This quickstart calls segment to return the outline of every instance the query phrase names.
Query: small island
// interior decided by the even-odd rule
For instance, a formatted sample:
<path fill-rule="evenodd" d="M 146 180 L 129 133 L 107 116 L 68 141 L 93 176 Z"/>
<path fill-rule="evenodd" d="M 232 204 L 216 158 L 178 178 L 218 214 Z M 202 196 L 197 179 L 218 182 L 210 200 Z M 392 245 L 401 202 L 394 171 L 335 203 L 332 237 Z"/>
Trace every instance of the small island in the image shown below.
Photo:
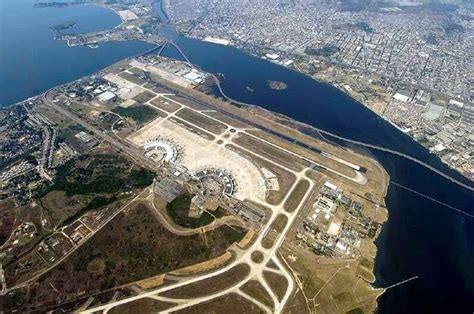
<path fill-rule="evenodd" d="M 285 90 L 287 88 L 287 84 L 284 84 L 286 83 L 280 81 L 276 81 L 268 80 L 267 82 L 269 87 L 274 90 Z"/>

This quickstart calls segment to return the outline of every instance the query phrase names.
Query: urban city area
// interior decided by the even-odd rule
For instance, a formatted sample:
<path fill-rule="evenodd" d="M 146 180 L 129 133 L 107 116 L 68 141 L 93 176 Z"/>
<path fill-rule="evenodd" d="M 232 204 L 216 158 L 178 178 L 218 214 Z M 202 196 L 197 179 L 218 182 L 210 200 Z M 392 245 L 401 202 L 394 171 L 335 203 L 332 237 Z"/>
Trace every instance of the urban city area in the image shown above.
<path fill-rule="evenodd" d="M 345 138 L 301 123 L 287 115 L 228 97 L 221 84 L 229 77 L 221 73 L 212 73 L 193 63 L 175 36 L 241 49 L 247 54 L 329 84 L 342 91 L 386 121 L 421 144 L 460 176 L 444 172 L 413 157 L 397 154 L 468 192 L 474 179 L 474 108 L 473 104 L 474 14 L 471 3 L 465 1 L 247 0 L 77 0 L 33 3 L 34 10 L 60 10 L 92 5 L 114 11 L 121 23 L 110 29 L 76 33 L 77 22 L 70 19 L 49 27 L 48 35 L 71 49 L 84 48 L 91 53 L 112 42 L 141 41 L 153 44 L 149 50 L 129 57 L 0 109 L 0 312 L 157 313 L 372 313 L 379 310 L 378 300 L 392 289 L 403 289 L 425 279 L 417 273 L 400 273 L 396 281 L 380 281 L 377 259 L 386 223 L 397 208 L 387 208 L 387 196 L 394 184 L 419 198 L 449 208 L 444 212 L 461 215 L 466 226 L 473 216 L 468 212 L 394 182 L 382 161 L 369 151 L 331 141 Z M 292 86 L 290 81 L 268 79 L 262 84 L 273 93 L 283 93 Z M 245 86 L 248 94 L 257 93 L 252 86 Z M 172 49 L 174 58 L 165 53 Z"/>
<path fill-rule="evenodd" d="M 397 5 L 397 1 L 381 1 L 376 3 L 352 1 L 341 1 L 339 5 L 332 1 L 289 1 L 279 0 L 263 1 L 201 0 L 197 1 L 177 0 L 170 7 L 170 15 L 176 20 L 180 30 L 188 36 L 243 48 L 248 52 L 333 84 L 361 102 L 425 146 L 450 166 L 472 180 L 474 176 L 473 147 L 473 133 L 474 117 L 472 77 L 474 54 L 472 8 L 438 3 L 424 6 L 416 5 L 416 1 L 406 6 Z"/>

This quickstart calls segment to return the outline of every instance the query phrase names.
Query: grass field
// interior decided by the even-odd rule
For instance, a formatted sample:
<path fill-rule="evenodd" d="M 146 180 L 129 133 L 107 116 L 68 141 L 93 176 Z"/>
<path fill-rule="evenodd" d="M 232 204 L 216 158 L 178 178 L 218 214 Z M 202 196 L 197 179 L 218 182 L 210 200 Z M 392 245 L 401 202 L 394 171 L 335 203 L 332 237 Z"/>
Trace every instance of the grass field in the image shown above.
<path fill-rule="evenodd" d="M 271 230 L 275 230 L 275 232 L 279 234 L 282 232 L 286 225 L 288 221 L 288 217 L 283 214 L 279 214 L 272 223 L 270 227 Z"/>
<path fill-rule="evenodd" d="M 252 251 L 251 257 L 252 261 L 256 263 L 260 263 L 262 262 L 264 257 L 262 253 L 263 252 L 258 251 L 254 251 L 253 253 Z"/>
<path fill-rule="evenodd" d="M 132 98 L 137 102 L 143 104 L 154 98 L 156 96 L 155 94 L 148 91 L 144 91 Z"/>
<path fill-rule="evenodd" d="M 155 300 L 150 298 L 143 298 L 135 301 L 123 304 L 118 306 L 111 309 L 108 313 L 114 314 L 135 313 L 157 313 L 166 310 L 175 305 L 175 304 L 167 302 Z"/>
<path fill-rule="evenodd" d="M 57 168 L 57 174 L 53 184 L 49 186 L 42 186 L 36 192 L 39 198 L 39 203 L 53 225 L 60 226 L 71 222 L 91 210 L 97 210 L 127 196 L 121 192 L 127 192 L 134 189 L 140 189 L 150 185 L 154 177 L 154 173 L 148 170 L 134 166 L 130 161 L 123 157 L 109 152 L 110 153 L 92 154 L 82 156 L 78 159 L 71 160 L 65 164 Z"/>
<path fill-rule="evenodd" d="M 168 98 L 176 101 L 184 105 L 196 110 L 203 110 L 208 109 L 207 107 L 200 104 L 187 98 L 184 98 L 180 96 L 176 96 L 175 95 L 171 96 L 165 96 Z"/>
<path fill-rule="evenodd" d="M 17 294 L 5 296 L 0 305 L 10 304 L 17 309 L 26 309 L 41 308 L 78 297 L 112 288 L 198 263 L 222 255 L 232 243 L 240 240 L 243 236 L 243 232 L 239 232 L 224 226 L 207 233 L 205 237 L 199 234 L 183 237 L 172 234 L 159 224 L 146 207 L 138 204 L 134 209 L 125 214 L 121 213 L 70 256 L 62 263 L 39 279 L 37 284 L 29 290 L 29 299 L 25 299 L 23 303 L 16 303 L 11 300 L 20 300 L 26 295 L 25 291 L 19 290 Z M 8 312 L 12 308 L 4 307 L 2 309 Z"/>
<path fill-rule="evenodd" d="M 213 277 L 172 290 L 159 294 L 162 296 L 174 298 L 196 298 L 215 293 L 226 289 L 241 281 L 244 277 L 250 273 L 250 267 L 246 264 L 238 264 L 238 265 L 223 273 Z"/>
<path fill-rule="evenodd" d="M 130 73 L 124 72 L 121 73 L 117 75 L 122 78 L 138 85 L 142 85 L 146 83 L 146 81 L 139 77 Z"/>
<path fill-rule="evenodd" d="M 156 106 L 161 109 L 167 112 L 171 113 L 177 111 L 177 110 L 182 107 L 174 102 L 173 102 L 160 97 L 149 102 L 153 105 Z"/>
<path fill-rule="evenodd" d="M 72 160 L 57 168 L 57 175 L 53 185 L 39 192 L 42 193 L 53 191 L 65 191 L 66 195 L 94 194 L 95 195 L 102 193 L 112 194 L 123 191 L 127 191 L 133 188 L 142 188 L 151 184 L 154 176 L 153 172 L 140 168 L 134 167 L 130 161 L 119 155 L 108 152 L 99 154 L 91 154 L 83 156 L 77 160 Z"/>
<path fill-rule="evenodd" d="M 116 107 L 111 111 L 118 114 L 123 117 L 127 117 L 132 119 L 138 124 L 142 125 L 158 117 L 159 116 L 159 112 L 149 106 L 143 105 L 132 106 L 127 108 L 121 107 Z"/>
<path fill-rule="evenodd" d="M 189 131 L 202 137 L 207 140 L 213 141 L 215 138 L 215 136 L 211 134 L 196 127 L 188 123 L 183 120 L 173 117 L 170 117 L 168 120 L 184 128 Z"/>
<path fill-rule="evenodd" d="M 227 126 L 217 121 L 187 108 L 183 108 L 175 114 L 179 117 L 214 134 L 222 134 L 227 128 Z"/>
<path fill-rule="evenodd" d="M 259 281 L 255 280 L 251 280 L 244 284 L 241 288 L 241 290 L 255 299 L 271 308 L 273 307 L 273 301 L 268 293 L 263 287 Z"/>
<path fill-rule="evenodd" d="M 239 121 L 230 117 L 220 112 L 216 111 L 213 112 L 206 112 L 206 115 L 208 115 L 221 121 L 227 124 L 236 128 L 248 128 L 251 126 L 247 124 Z"/>
<path fill-rule="evenodd" d="M 314 298 L 314 302 L 309 302 L 309 307 L 313 310 L 326 313 L 341 312 L 345 313 L 355 309 L 364 313 L 375 311 L 376 299 L 381 290 L 377 289 L 373 289 L 364 279 L 357 277 L 357 261 L 340 261 L 323 258 L 316 258 L 314 254 L 302 248 L 296 248 L 294 245 L 292 250 L 288 250 L 286 246 L 282 246 L 281 252 L 284 257 L 297 254 L 297 260 L 287 259 L 289 265 L 298 276 L 303 288 L 305 296 L 310 299 Z M 288 302 L 288 308 L 294 307 L 301 308 L 303 303 L 296 293 Z M 313 307 L 318 304 L 317 308 Z"/>
<path fill-rule="evenodd" d="M 189 210 L 191 203 L 192 195 L 188 194 L 184 194 L 171 202 L 167 204 L 166 209 L 168 216 L 172 219 L 174 223 L 183 227 L 190 228 L 197 228 L 202 227 L 211 223 L 214 221 L 214 217 L 207 212 L 203 212 L 199 218 L 194 218 L 188 217 Z"/>
<path fill-rule="evenodd" d="M 263 275 L 265 280 L 269 285 L 279 300 L 283 300 L 282 299 L 286 291 L 288 284 L 288 283 L 285 277 L 269 271 L 264 271 Z"/>
<path fill-rule="evenodd" d="M 13 229 L 15 220 L 15 203 L 10 199 L 5 200 L 1 200 L 0 203 L 0 246 L 7 240 L 11 233 Z"/>
<path fill-rule="evenodd" d="M 294 171 L 300 171 L 304 169 L 301 159 L 282 150 L 274 146 L 243 133 L 239 133 L 238 136 L 233 138 L 233 142 L 260 155 L 273 161 L 285 167 Z"/>
<path fill-rule="evenodd" d="M 244 298 L 237 294 L 231 293 L 207 302 L 200 304 L 175 312 L 175 313 L 180 314 L 186 314 L 207 313 L 205 314 L 224 313 L 234 314 L 240 313 L 251 314 L 264 313 L 257 306 Z"/>

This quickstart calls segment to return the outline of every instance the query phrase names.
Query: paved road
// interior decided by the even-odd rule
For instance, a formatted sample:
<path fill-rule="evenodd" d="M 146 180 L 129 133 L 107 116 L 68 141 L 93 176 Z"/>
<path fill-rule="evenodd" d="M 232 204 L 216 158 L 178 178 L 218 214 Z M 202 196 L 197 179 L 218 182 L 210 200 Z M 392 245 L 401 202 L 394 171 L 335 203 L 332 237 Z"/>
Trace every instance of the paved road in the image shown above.
<path fill-rule="evenodd" d="M 303 198 L 297 209 L 290 214 L 283 209 L 283 205 L 291 193 L 288 193 L 279 205 L 274 206 L 266 204 L 272 211 L 272 215 L 266 225 L 248 250 L 237 251 L 236 257 L 233 262 L 220 269 L 198 276 L 192 277 L 188 279 L 162 287 L 137 295 L 103 305 L 84 310 L 83 313 L 93 313 L 99 311 L 107 312 L 114 307 L 144 298 L 164 299 L 158 294 L 172 290 L 216 276 L 224 273 L 235 266 L 242 263 L 247 264 L 251 267 L 250 273 L 242 280 L 231 287 L 207 296 L 190 299 L 185 299 L 177 300 L 178 305 L 166 311 L 167 312 L 175 311 L 215 299 L 230 293 L 237 293 L 253 302 L 265 312 L 281 313 L 290 297 L 295 287 L 293 277 L 281 263 L 277 257 L 276 252 L 283 242 L 289 230 L 301 207 L 309 196 L 314 185 L 311 180 L 310 187 Z M 240 289 L 244 284 L 253 279 L 259 281 L 272 298 L 274 305 L 271 309 L 249 296 L 244 296 Z M 272 247 L 267 249 L 262 246 L 262 239 L 270 230 L 270 226 L 279 214 L 287 216 L 288 222 L 282 232 L 278 235 Z M 278 298 L 266 281 L 263 276 L 264 271 L 269 271 L 278 273 L 286 279 L 288 284 L 285 294 L 280 302 Z M 264 257 L 262 263 L 254 263 L 251 258 L 252 253 L 257 251 L 261 252 Z M 277 266 L 278 270 L 273 269 L 266 266 L 271 259 Z M 299 179 L 305 176 L 301 173 L 295 173 Z M 292 191 L 299 181 L 297 180 L 292 187 Z"/>
<path fill-rule="evenodd" d="M 116 138 L 109 135 L 105 132 L 85 121 L 58 104 L 53 102 L 50 96 L 48 94 L 51 92 L 47 92 L 44 96 L 45 103 L 65 116 L 70 119 L 87 129 L 91 131 L 98 137 L 108 142 L 114 146 L 119 150 L 124 152 L 134 159 L 138 161 L 142 165 L 148 168 L 155 170 L 159 167 L 157 164 L 143 156 L 143 152 L 139 149 L 121 141 Z"/>
<path fill-rule="evenodd" d="M 106 225 L 115 218 L 118 214 L 138 200 L 139 198 L 144 196 L 148 192 L 150 188 L 147 188 L 128 202 L 118 210 L 116 211 L 105 220 L 92 232 L 63 256 L 55 261 L 51 266 L 25 281 L 19 284 L 12 287 L 8 288 L 3 292 L 6 292 L 28 286 L 33 282 L 57 266 L 80 247 L 95 234 Z M 67 240 L 70 238 L 66 236 Z"/>
<path fill-rule="evenodd" d="M 190 299 L 174 300 L 178 305 L 165 312 L 187 308 L 197 304 L 215 299 L 230 293 L 236 293 L 252 302 L 262 310 L 267 313 L 281 313 L 295 288 L 294 280 L 292 276 L 288 271 L 281 263 L 277 257 L 276 252 L 283 242 L 293 222 L 302 206 L 311 193 L 314 186 L 313 181 L 304 174 L 305 170 L 298 172 L 285 168 L 297 177 L 290 190 L 281 202 L 277 205 L 263 204 L 271 210 L 271 216 L 249 249 L 243 250 L 236 250 L 236 257 L 233 262 L 220 269 L 199 276 L 195 276 L 187 279 L 134 296 L 82 311 L 85 313 L 92 313 L 98 311 L 107 312 L 114 307 L 144 298 L 151 298 L 159 300 L 164 300 L 160 293 L 182 287 L 186 285 L 214 277 L 227 271 L 233 267 L 241 263 L 248 264 L 251 269 L 250 273 L 242 280 L 231 287 L 219 292 L 202 297 Z M 240 288 L 250 280 L 258 280 L 271 297 L 274 305 L 270 308 L 252 297 L 244 293 Z M 310 182 L 310 186 L 296 210 L 291 213 L 285 211 L 283 205 L 286 201 L 302 177 Z M 276 272 L 285 278 L 288 284 L 285 294 L 280 301 L 275 293 L 264 278 L 263 273 L 267 271 Z M 279 214 L 287 216 L 288 221 L 281 233 L 277 235 L 272 247 L 267 249 L 262 246 L 262 240 L 270 230 L 270 227 Z M 263 261 L 260 263 L 255 263 L 251 257 L 252 253 L 257 251 L 263 254 Z M 266 266 L 271 259 L 277 266 L 279 270 L 275 270 Z M 266 159 L 263 155 L 258 157 Z M 272 160 L 266 160 L 269 162 L 274 163 Z"/>
<path fill-rule="evenodd" d="M 251 273 L 237 284 L 223 291 L 200 298 L 191 299 L 180 302 L 171 310 L 177 310 L 188 307 L 234 292 L 256 304 L 263 311 L 281 313 L 295 287 L 294 278 L 277 258 L 276 254 L 299 211 L 301 206 L 310 194 L 314 184 L 310 179 L 305 176 L 304 171 L 296 172 L 284 167 L 288 171 L 292 173 L 297 177 L 290 191 L 278 205 L 263 204 L 272 210 L 270 219 L 250 248 L 239 252 L 237 257 L 233 262 L 221 269 L 199 276 L 184 280 L 174 284 L 156 289 L 149 292 L 84 311 L 87 313 L 99 310 L 107 311 L 115 306 L 147 297 L 158 297 L 159 293 L 184 286 L 191 283 L 200 281 L 223 273 L 239 263 L 244 263 L 251 266 Z M 62 106 L 53 102 L 46 93 L 45 98 L 48 105 L 67 117 L 91 131 L 97 136 L 113 145 L 153 169 L 157 167 L 153 162 L 145 158 L 140 150 L 122 142 L 73 114 Z M 262 304 L 250 296 L 244 293 L 240 288 L 251 279 L 258 280 L 271 297 L 274 304 L 272 309 Z M 306 178 L 310 183 L 310 187 L 296 210 L 290 214 L 284 210 L 283 205 L 301 178 Z M 175 90 L 170 90 L 181 96 L 197 102 L 206 107 L 224 114 L 245 123 L 289 141 L 294 142 L 291 138 L 268 129 L 264 128 L 257 124 L 232 114 L 218 107 L 206 103 Z M 283 230 L 277 237 L 272 247 L 268 249 L 264 248 L 261 243 L 262 239 L 270 230 L 270 226 L 279 214 L 287 216 L 288 222 Z M 277 272 L 285 278 L 289 285 L 281 302 L 262 275 L 266 271 Z M 252 253 L 257 251 L 262 253 L 264 257 L 262 263 L 254 263 L 251 258 Z M 277 265 L 278 270 L 270 269 L 266 265 L 270 259 Z M 268 160 L 265 156 L 257 156 L 275 164 L 272 160 Z M 281 149 L 286 150 L 278 145 L 271 144 Z M 355 178 L 362 184 L 360 177 Z M 170 89 L 166 86 L 162 85 L 161 88 Z M 318 153 L 323 152 L 318 149 Z"/>
<path fill-rule="evenodd" d="M 237 256 L 232 263 L 220 269 L 175 283 L 146 292 L 141 294 L 83 311 L 88 314 L 99 310 L 106 312 L 113 307 L 143 298 L 162 298 L 158 294 L 167 291 L 222 274 L 237 264 L 244 263 L 250 265 L 252 271 L 241 281 L 228 289 L 204 297 L 179 301 L 177 306 L 172 309 L 173 311 L 188 307 L 234 292 L 256 304 L 262 311 L 280 313 L 288 301 L 295 286 L 293 277 L 277 258 L 276 252 L 283 242 L 289 230 L 301 207 L 309 196 L 315 183 L 304 174 L 305 170 L 296 172 L 284 167 L 288 171 L 294 174 L 297 179 L 283 200 L 277 205 L 263 204 L 271 210 L 271 216 L 249 249 L 237 251 Z M 140 150 L 128 144 L 122 142 L 73 114 L 62 106 L 54 103 L 47 93 L 45 99 L 48 105 L 67 117 L 91 131 L 97 136 L 133 157 L 153 169 L 157 168 L 156 164 L 145 158 Z M 251 279 L 258 280 L 271 297 L 274 305 L 271 309 L 243 292 L 240 288 Z M 283 205 L 302 177 L 310 182 L 310 186 L 296 210 L 291 213 L 285 212 Z M 265 128 L 257 124 L 232 114 L 216 106 L 211 105 L 191 97 L 178 91 L 170 90 L 179 96 L 187 98 L 215 111 L 223 113 L 228 116 L 267 132 L 293 142 L 294 140 L 286 136 Z M 277 272 L 285 278 L 288 284 L 285 294 L 280 301 L 263 276 L 264 271 Z M 284 215 L 289 219 L 281 233 L 277 235 L 272 247 L 267 249 L 262 246 L 262 240 L 269 231 L 271 225 L 278 215 Z M 263 262 L 255 263 L 251 257 L 252 253 L 257 251 L 263 254 Z M 271 259 L 277 266 L 278 270 L 271 269 L 266 266 Z M 272 163 L 277 164 L 264 156 L 256 155 Z M 162 85 L 161 88 L 170 89 L 166 86 Z M 281 149 L 278 145 L 272 144 Z"/>
<path fill-rule="evenodd" d="M 272 129 L 267 128 L 257 123 L 230 112 L 218 106 L 208 103 L 196 98 L 189 95 L 178 90 L 158 82 L 147 82 L 170 93 L 175 95 L 197 103 L 209 109 L 216 111 L 232 118 L 238 121 L 265 132 L 287 141 L 318 154 L 320 154 L 324 157 L 331 159 L 337 162 L 341 162 L 342 158 L 337 158 L 331 154 L 311 145 L 306 144 L 291 137 L 283 134 Z M 347 161 L 343 161 L 345 165 L 351 165 L 352 169 L 356 170 L 353 164 Z M 312 161 L 306 160 L 315 165 L 316 166 L 320 166 Z M 325 168 L 324 166 L 321 167 Z"/>
<path fill-rule="evenodd" d="M 355 140 L 340 136 L 334 133 L 312 126 L 308 126 L 308 128 L 315 131 L 332 137 L 349 143 L 358 145 L 372 149 L 388 153 L 407 159 L 420 165 L 435 173 L 448 180 L 470 191 L 474 191 L 474 187 L 471 182 L 470 185 L 453 178 L 450 176 L 430 165 L 414 157 L 407 154 L 402 153 L 398 151 L 390 149 L 376 145 Z M 216 83 L 220 93 L 229 101 L 237 104 L 243 106 L 254 106 L 254 105 L 238 101 L 231 98 L 227 96 L 223 90 L 217 77 L 212 75 Z M 299 145 L 302 143 L 296 143 Z"/>

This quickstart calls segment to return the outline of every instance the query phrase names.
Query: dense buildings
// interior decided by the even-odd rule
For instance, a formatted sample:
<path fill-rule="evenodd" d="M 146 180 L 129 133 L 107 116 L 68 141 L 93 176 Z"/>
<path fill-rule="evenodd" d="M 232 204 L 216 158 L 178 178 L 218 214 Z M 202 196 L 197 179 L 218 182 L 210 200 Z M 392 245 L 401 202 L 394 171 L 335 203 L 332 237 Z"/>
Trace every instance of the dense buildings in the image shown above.
<path fill-rule="evenodd" d="M 361 8 L 350 7 L 333 2 L 272 0 L 266 1 L 222 1 L 204 0 L 198 1 L 174 0 L 169 7 L 171 17 L 186 35 L 199 38 L 215 38 L 228 41 L 266 59 L 332 83 L 347 92 L 419 141 L 449 165 L 471 179 L 474 175 L 474 168 L 471 135 L 473 126 L 472 117 L 472 84 L 474 33 L 472 12 L 469 7 L 431 4 L 406 6 L 393 2 L 385 2 Z"/>

